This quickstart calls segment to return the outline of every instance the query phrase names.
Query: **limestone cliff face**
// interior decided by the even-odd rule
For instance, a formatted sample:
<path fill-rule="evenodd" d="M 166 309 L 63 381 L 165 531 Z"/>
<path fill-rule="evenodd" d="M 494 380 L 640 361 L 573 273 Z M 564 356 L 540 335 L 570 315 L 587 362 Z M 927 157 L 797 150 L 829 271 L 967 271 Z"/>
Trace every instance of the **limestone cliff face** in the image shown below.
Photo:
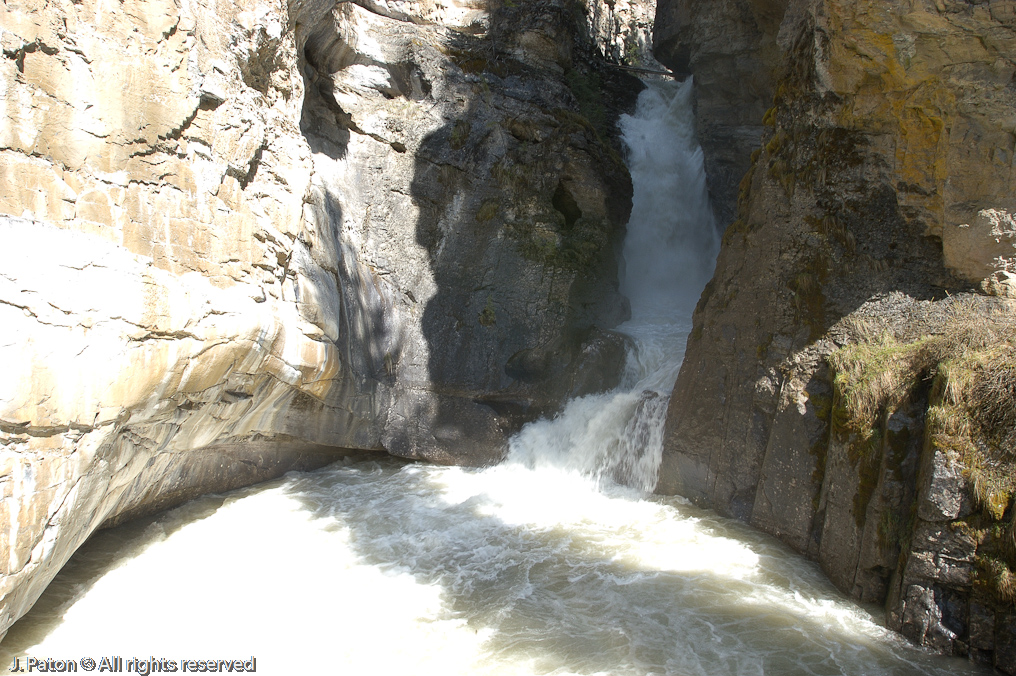
<path fill-rule="evenodd" d="M 193 2 L 130 0 L 116 4 L 23 0 L 0 9 L 0 252 L 0 315 L 5 326 L 0 383 L 0 633 L 26 611 L 66 559 L 96 528 L 206 492 L 251 483 L 296 467 L 319 465 L 349 451 L 381 451 L 442 462 L 481 464 L 498 459 L 509 431 L 573 393 L 605 388 L 616 375 L 624 346 L 608 329 L 627 314 L 616 288 L 616 250 L 630 204 L 630 181 L 608 133 L 612 120 L 638 91 L 637 83 L 600 64 L 584 5 L 399 2 Z"/>
<path fill-rule="evenodd" d="M 702 2 L 675 0 L 661 3 L 656 34 L 658 58 L 671 67 L 693 73 L 698 81 L 700 126 L 717 210 L 730 217 L 715 275 L 699 302 L 684 364 L 671 402 L 660 491 L 681 493 L 762 528 L 818 560 L 840 588 L 867 601 L 888 601 L 890 624 L 918 642 L 1015 670 L 1010 606 L 978 606 L 971 575 L 978 545 L 959 527 L 967 508 L 938 506 L 943 491 L 970 496 L 960 466 L 925 433 L 926 398 L 884 412 L 883 432 L 896 440 L 872 455 L 884 464 L 867 467 L 833 423 L 840 404 L 827 356 L 857 339 L 858 322 L 913 336 L 936 325 L 917 319 L 947 311 L 932 301 L 980 285 L 1006 294 L 1006 264 L 1014 252 L 1002 226 L 993 236 L 989 210 L 1012 210 L 1016 41 L 1013 2 L 844 2 L 824 0 Z M 895 545 L 880 546 L 879 527 L 898 515 L 907 528 Z"/>

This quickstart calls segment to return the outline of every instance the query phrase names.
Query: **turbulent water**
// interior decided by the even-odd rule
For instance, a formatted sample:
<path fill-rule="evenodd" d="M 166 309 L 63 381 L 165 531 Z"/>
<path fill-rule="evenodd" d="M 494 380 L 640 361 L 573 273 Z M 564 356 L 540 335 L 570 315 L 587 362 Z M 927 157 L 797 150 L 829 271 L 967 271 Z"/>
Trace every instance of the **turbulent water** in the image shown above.
<path fill-rule="evenodd" d="M 962 661 L 935 657 L 909 647 L 832 589 L 815 567 L 765 536 L 674 499 L 650 496 L 661 451 L 662 420 L 683 350 L 692 305 L 709 273 L 717 244 L 689 109 L 690 85 L 654 86 L 642 94 L 637 112 L 622 121 L 635 188 L 634 210 L 625 247 L 626 271 L 623 288 L 632 300 L 634 318 L 622 328 L 638 344 L 628 363 L 626 382 L 615 392 L 574 400 L 557 419 L 529 425 L 512 441 L 508 462 L 484 471 L 364 459 L 286 478 L 224 496 L 202 498 L 156 518 L 98 534 L 78 552 L 29 615 L 13 627 L 0 649 L 0 666 L 20 656 L 64 658 L 256 659 L 259 674 L 673 674 L 677 675 L 912 674 L 981 674 Z"/>
<path fill-rule="evenodd" d="M 711 273 L 719 243 L 706 186 L 702 154 L 695 138 L 691 102 L 692 87 L 690 81 L 681 86 L 653 86 L 642 92 L 635 115 L 622 117 L 621 128 L 628 152 L 627 160 L 634 188 L 633 207 L 623 251 L 625 266 L 621 289 L 631 301 L 632 318 L 618 329 L 632 337 L 637 349 L 629 358 L 624 382 L 615 392 L 581 398 L 570 402 L 558 418 L 529 425 L 511 443 L 509 462 L 544 471 L 569 471 L 596 480 L 601 486 L 616 482 L 649 492 L 655 486 L 662 448 L 663 418 L 682 359 L 693 307 Z"/>

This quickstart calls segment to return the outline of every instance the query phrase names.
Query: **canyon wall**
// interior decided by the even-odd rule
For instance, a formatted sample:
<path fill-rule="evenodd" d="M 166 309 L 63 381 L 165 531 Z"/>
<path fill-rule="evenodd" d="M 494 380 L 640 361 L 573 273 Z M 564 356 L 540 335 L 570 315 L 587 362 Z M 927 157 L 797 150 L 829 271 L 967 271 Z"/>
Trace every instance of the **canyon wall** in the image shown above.
<path fill-rule="evenodd" d="M 994 551 L 1013 514 L 1010 488 L 976 490 L 977 448 L 993 448 L 992 469 L 1011 468 L 1012 447 L 990 444 L 968 425 L 966 447 L 950 443 L 935 415 L 963 398 L 963 386 L 946 372 L 963 355 L 1012 354 L 1012 274 L 1013 151 L 1016 146 L 1016 3 L 1008 1 L 896 0 L 885 2 L 822 0 L 661 1 L 656 29 L 656 57 L 673 69 L 695 75 L 698 86 L 698 115 L 712 194 L 726 229 L 715 274 L 699 302 L 685 360 L 670 406 L 659 492 L 682 494 L 768 531 L 819 562 L 839 588 L 865 601 L 886 602 L 888 624 L 916 642 L 1016 673 L 1016 627 L 1012 594 L 1003 589 L 1016 561 Z M 941 349 L 922 361 L 914 357 L 930 335 Z M 897 385 L 859 372 L 900 376 Z M 858 413 L 862 394 L 878 404 Z M 972 335 L 990 324 L 989 337 Z M 906 373 L 892 364 L 914 364 Z"/>
<path fill-rule="evenodd" d="M 95 529 L 208 492 L 224 490 L 356 452 L 376 451 L 446 463 L 485 464 L 499 460 L 508 434 L 528 419 L 554 410 L 566 396 L 607 388 L 619 377 L 625 342 L 608 330 L 628 315 L 617 289 L 617 249 L 630 206 L 631 182 L 619 156 L 614 121 L 641 86 L 604 59 L 632 56 L 647 44 L 645 18 L 576 3 L 396 2 L 145 0 L 15 0 L 0 10 L 0 251 L 0 310 L 5 328 L 0 356 L 0 634 L 28 609 L 66 559 Z"/>

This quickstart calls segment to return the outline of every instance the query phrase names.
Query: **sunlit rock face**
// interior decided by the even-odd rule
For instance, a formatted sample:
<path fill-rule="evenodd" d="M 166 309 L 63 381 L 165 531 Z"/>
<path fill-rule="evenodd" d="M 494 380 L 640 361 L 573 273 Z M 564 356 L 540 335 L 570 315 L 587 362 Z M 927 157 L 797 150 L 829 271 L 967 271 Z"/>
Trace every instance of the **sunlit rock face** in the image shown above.
<path fill-rule="evenodd" d="M 594 2 L 590 0 L 586 5 L 586 15 L 588 30 L 599 54 L 613 62 L 633 67 L 652 67 L 657 70 L 662 69 L 653 55 L 653 30 L 657 7 L 657 0 L 615 0 L 611 2 Z"/>
<path fill-rule="evenodd" d="M 669 0 L 661 3 L 656 31 L 657 58 L 670 66 L 694 74 L 699 85 L 699 118 L 711 188 L 726 229 L 715 275 L 699 302 L 687 354 L 670 406 L 660 491 L 680 493 L 761 527 L 818 560 L 841 589 L 867 601 L 888 602 L 889 624 L 917 642 L 1016 671 L 1011 603 L 990 608 L 973 584 L 979 544 L 962 533 L 969 506 L 933 518 L 943 485 L 971 498 L 963 470 L 924 433 L 928 391 L 871 422 L 882 435 L 871 462 L 861 462 L 837 426 L 839 400 L 827 356 L 858 338 L 858 325 L 900 336 L 916 336 L 937 326 L 930 318 L 962 305 L 976 312 L 1013 312 L 1002 298 L 947 299 L 962 292 L 1011 294 L 1012 236 L 1016 34 L 1013 2 L 724 1 Z"/>
<path fill-rule="evenodd" d="M 583 6 L 545 1 L 526 8 L 475 3 L 297 2 L 26 2 L 0 10 L 0 252 L 0 311 L 5 331 L 0 346 L 0 488 L 0 633 L 27 609 L 72 551 L 98 527 L 199 494 L 259 481 L 292 468 L 322 464 L 350 450 L 373 450 L 446 463 L 490 464 L 502 455 L 507 434 L 531 417 L 554 410 L 567 395 L 605 389 L 617 380 L 625 346 L 609 329 L 628 315 L 616 285 L 617 248 L 630 205 L 631 182 L 617 152 L 612 121 L 638 94 L 639 83 L 601 64 Z"/>

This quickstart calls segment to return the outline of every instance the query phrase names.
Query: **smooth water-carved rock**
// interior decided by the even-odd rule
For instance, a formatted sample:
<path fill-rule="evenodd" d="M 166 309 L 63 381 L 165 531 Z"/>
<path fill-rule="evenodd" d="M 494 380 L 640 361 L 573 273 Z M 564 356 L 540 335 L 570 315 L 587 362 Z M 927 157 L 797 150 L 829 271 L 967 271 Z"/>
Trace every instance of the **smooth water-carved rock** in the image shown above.
<path fill-rule="evenodd" d="M 572 389 L 608 387 L 618 354 L 602 333 L 628 316 L 617 289 L 616 256 L 630 204 L 631 183 L 618 153 L 612 119 L 634 101 L 639 84 L 599 59 L 583 6 L 553 2 L 495 8 L 468 2 L 241 2 L 224 5 L 128 0 L 112 12 L 91 1 L 48 3 L 26 0 L 0 10 L 0 99 L 0 240 L 8 258 L 0 270 L 0 307 L 7 329 L 0 351 L 7 368 L 0 385 L 0 529 L 0 633 L 27 609 L 75 548 L 95 529 L 211 491 L 263 480 L 292 468 L 319 465 L 354 451 L 382 451 L 439 462 L 485 464 L 499 459 L 508 433 L 533 416 L 555 410 Z M 513 374 L 511 357 L 527 350 L 544 352 L 551 367 Z M 589 361 L 599 363 L 603 378 L 582 380 L 576 370 Z"/>

